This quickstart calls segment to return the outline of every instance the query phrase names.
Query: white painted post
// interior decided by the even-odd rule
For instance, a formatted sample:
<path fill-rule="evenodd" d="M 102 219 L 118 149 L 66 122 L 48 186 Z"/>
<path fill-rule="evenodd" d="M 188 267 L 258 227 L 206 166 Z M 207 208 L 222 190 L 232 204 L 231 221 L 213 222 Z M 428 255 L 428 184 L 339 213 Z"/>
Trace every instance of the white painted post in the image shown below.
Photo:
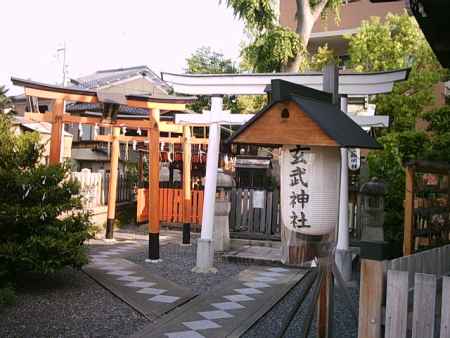
<path fill-rule="evenodd" d="M 348 150 L 345 148 L 341 148 L 341 168 L 340 189 L 339 212 L 337 243 L 335 256 L 336 260 L 336 264 L 341 274 L 344 281 L 347 282 L 351 280 L 352 274 L 352 257 L 349 248 L 348 207 Z M 348 112 L 348 100 L 346 95 L 341 96 L 340 105 L 342 111 L 346 113 Z"/>
<path fill-rule="evenodd" d="M 341 172 L 340 195 L 339 218 L 339 222 L 337 242 L 337 250 L 349 250 L 349 240 L 348 217 L 348 157 L 347 159 L 348 150 L 345 148 L 341 148 Z M 342 96 L 340 104 L 342 112 L 348 113 L 348 101 L 346 96 Z"/>
<path fill-rule="evenodd" d="M 192 271 L 204 273 L 218 271 L 213 267 L 214 257 L 214 245 L 213 241 L 214 223 L 215 199 L 217 180 L 218 160 L 220 148 L 220 124 L 216 122 L 209 125 L 209 132 L 206 170 L 206 176 L 204 196 L 203 215 L 202 220 L 201 237 L 198 241 L 197 250 L 197 259 L 196 266 Z M 211 107 L 210 116 L 212 121 L 218 121 L 222 112 L 223 98 L 219 96 L 213 96 L 211 99 Z"/>

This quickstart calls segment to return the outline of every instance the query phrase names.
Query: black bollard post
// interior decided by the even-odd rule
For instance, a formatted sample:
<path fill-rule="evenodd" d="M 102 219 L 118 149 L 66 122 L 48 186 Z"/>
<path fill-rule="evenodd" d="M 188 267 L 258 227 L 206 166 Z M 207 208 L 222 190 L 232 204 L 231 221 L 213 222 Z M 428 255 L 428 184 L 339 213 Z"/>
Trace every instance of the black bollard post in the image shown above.
<path fill-rule="evenodd" d="M 182 244 L 186 245 L 190 244 L 190 230 L 191 224 L 189 223 L 184 223 L 183 226 L 183 233 Z"/>

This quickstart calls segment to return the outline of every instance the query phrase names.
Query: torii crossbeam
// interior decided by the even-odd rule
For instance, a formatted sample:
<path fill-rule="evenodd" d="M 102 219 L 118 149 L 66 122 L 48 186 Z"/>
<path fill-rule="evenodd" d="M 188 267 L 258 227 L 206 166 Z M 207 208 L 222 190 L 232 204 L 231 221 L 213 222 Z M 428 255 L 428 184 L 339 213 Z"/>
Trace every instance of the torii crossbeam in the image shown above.
<path fill-rule="evenodd" d="M 50 159 L 49 165 L 60 163 L 61 143 L 61 137 L 64 123 L 92 124 L 112 128 L 112 139 L 111 162 L 106 235 L 106 239 L 113 239 L 113 226 L 115 215 L 118 169 L 120 128 L 125 127 L 132 129 L 148 129 L 147 135 L 149 146 L 149 208 L 150 212 L 148 228 L 149 232 L 149 261 L 159 260 L 159 234 L 160 230 L 159 203 L 159 138 L 160 130 L 167 131 L 179 131 L 179 127 L 160 121 L 160 110 L 167 110 L 182 111 L 186 109 L 186 104 L 192 102 L 197 98 L 191 97 L 179 97 L 169 96 L 161 97 L 141 95 L 110 95 L 95 91 L 76 88 L 70 88 L 46 84 L 12 77 L 11 80 L 14 85 L 24 87 L 25 95 L 42 98 L 53 99 L 54 103 L 52 111 L 44 114 L 36 113 L 27 113 L 26 117 L 35 121 L 43 121 L 51 123 Z M 145 119 L 121 118 L 100 116 L 96 117 L 88 116 L 75 116 L 64 113 L 65 101 L 92 103 L 102 103 L 106 105 L 126 105 L 130 107 L 148 109 L 149 113 Z"/>

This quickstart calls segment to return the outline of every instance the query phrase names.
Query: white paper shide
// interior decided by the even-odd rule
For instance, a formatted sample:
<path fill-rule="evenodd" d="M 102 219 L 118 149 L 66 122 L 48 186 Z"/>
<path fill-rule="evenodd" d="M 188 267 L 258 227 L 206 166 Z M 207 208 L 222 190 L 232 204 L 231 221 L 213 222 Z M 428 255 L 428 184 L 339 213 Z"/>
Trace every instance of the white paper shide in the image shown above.
<path fill-rule="evenodd" d="M 324 235 L 334 231 L 338 220 L 340 165 L 340 154 L 338 148 L 322 147 L 283 146 L 280 158 L 281 180 L 281 215 L 284 226 L 293 231 L 307 235 Z"/>

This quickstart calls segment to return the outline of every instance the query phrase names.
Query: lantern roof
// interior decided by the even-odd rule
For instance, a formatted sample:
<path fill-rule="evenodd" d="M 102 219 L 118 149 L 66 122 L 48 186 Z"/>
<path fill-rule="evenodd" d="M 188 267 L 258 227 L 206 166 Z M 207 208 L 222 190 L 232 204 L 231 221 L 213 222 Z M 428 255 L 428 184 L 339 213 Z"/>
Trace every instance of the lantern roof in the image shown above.
<path fill-rule="evenodd" d="M 381 146 L 356 123 L 336 105 L 332 104 L 331 95 L 324 92 L 282 80 L 272 80 L 271 84 L 272 96 L 272 101 L 238 130 L 228 139 L 226 143 L 236 143 L 266 145 L 298 144 L 312 146 L 323 146 L 369 148 L 381 148 Z"/>

